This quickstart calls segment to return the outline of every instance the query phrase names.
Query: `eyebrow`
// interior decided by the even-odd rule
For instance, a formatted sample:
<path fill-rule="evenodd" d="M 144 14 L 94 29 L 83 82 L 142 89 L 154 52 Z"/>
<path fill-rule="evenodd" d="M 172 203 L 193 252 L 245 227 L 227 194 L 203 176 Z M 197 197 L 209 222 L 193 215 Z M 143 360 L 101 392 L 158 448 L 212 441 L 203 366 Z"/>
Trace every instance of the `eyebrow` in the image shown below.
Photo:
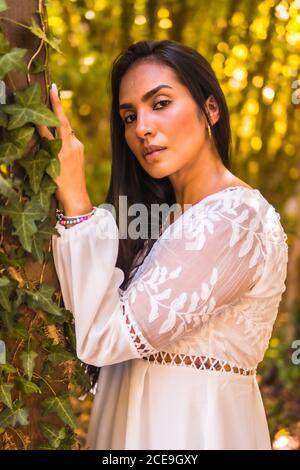
<path fill-rule="evenodd" d="M 162 84 L 145 93 L 142 97 L 142 102 L 145 102 L 150 98 L 162 88 L 167 88 L 174 89 L 170 86 L 165 84 Z M 132 103 L 124 103 L 119 106 L 120 111 L 122 109 L 130 109 L 134 107 Z"/>

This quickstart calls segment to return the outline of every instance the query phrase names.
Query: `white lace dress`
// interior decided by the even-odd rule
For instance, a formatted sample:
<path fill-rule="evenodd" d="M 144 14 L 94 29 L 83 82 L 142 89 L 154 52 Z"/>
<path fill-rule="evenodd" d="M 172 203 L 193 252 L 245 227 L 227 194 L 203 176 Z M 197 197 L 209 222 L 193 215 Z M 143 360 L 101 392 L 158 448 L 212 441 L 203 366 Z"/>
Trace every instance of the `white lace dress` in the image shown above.
<path fill-rule="evenodd" d="M 101 367 L 97 390 L 94 400 L 86 447 L 93 449 L 270 449 L 271 445 L 264 407 L 256 378 L 256 368 L 267 348 L 285 286 L 288 254 L 287 237 L 280 222 L 280 216 L 258 190 L 239 186 L 231 187 L 208 196 L 188 209 L 163 232 L 138 270 L 126 291 L 120 289 L 124 276 L 123 270 L 115 267 L 118 250 L 118 229 L 112 213 L 100 206 L 93 217 L 67 230 L 56 224 L 61 236 L 52 238 L 54 259 L 66 308 L 72 311 L 75 321 L 78 358 L 86 363 Z"/>

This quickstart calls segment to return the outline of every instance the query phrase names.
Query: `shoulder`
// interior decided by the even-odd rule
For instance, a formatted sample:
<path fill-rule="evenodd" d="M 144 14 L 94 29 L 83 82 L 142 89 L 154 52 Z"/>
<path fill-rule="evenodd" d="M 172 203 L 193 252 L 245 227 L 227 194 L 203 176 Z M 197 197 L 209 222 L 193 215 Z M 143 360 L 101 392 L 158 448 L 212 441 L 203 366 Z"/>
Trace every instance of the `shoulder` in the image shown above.
<path fill-rule="evenodd" d="M 250 229 L 260 233 L 270 241 L 277 243 L 286 243 L 287 236 L 281 223 L 281 217 L 274 207 L 263 195 L 258 189 L 240 186 L 232 188 L 210 195 L 198 204 L 191 208 L 189 217 L 197 222 L 203 218 L 217 220 L 216 218 L 231 220 L 231 222 L 242 223 L 245 228 L 248 225 Z"/>
<path fill-rule="evenodd" d="M 191 223 L 196 225 L 201 222 L 207 223 L 208 219 L 215 222 L 222 221 L 223 223 L 225 219 L 234 222 L 249 222 L 254 218 L 261 221 L 265 206 L 267 202 L 263 197 L 259 190 L 240 186 L 228 188 L 221 191 L 211 194 L 200 201 L 185 212 L 182 219 L 185 224 Z"/>

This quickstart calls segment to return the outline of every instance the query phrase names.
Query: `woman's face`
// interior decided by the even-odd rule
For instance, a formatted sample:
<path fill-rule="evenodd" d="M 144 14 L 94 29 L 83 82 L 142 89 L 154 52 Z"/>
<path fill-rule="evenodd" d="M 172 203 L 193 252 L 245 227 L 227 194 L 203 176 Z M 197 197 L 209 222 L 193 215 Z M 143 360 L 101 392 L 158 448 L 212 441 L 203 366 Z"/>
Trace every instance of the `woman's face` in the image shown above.
<path fill-rule="evenodd" d="M 119 94 L 120 114 L 125 126 L 125 139 L 130 149 L 146 172 L 156 179 L 171 175 L 185 168 L 190 168 L 198 159 L 206 145 L 210 145 L 206 129 L 206 120 L 186 87 L 179 82 L 174 71 L 169 67 L 155 62 L 145 61 L 132 66 L 122 78 Z M 165 148 L 146 158 L 144 153 L 148 146 L 154 145 Z"/>

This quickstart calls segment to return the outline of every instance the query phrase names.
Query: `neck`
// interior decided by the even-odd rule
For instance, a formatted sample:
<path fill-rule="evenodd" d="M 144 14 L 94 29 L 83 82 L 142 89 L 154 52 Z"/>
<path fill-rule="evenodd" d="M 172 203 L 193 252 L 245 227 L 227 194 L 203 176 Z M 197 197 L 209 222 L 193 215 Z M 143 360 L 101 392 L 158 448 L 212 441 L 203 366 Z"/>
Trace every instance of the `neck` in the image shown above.
<path fill-rule="evenodd" d="M 184 167 L 174 174 L 170 175 L 169 178 L 173 186 L 177 203 L 184 207 L 185 204 L 194 204 L 206 196 L 221 189 L 226 186 L 226 182 L 228 182 L 231 174 L 224 165 L 217 153 L 212 151 L 203 153 L 191 163 L 188 167 Z"/>

